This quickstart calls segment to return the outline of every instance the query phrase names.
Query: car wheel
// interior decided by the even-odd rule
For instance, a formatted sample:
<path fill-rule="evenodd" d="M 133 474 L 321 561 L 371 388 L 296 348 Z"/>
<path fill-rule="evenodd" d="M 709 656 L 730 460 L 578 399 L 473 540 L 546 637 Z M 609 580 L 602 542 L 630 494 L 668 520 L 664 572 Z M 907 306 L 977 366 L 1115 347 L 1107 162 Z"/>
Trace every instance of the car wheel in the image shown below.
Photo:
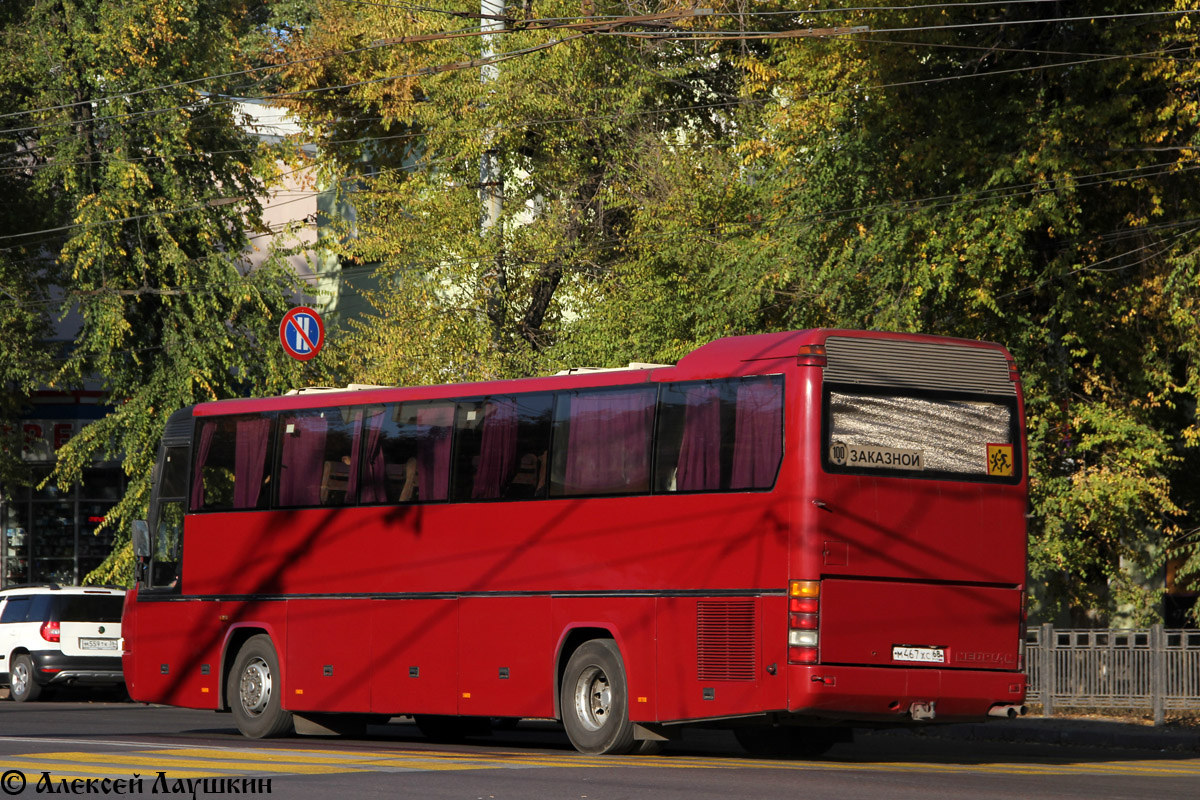
<path fill-rule="evenodd" d="M 10 677 L 10 695 L 15 702 L 27 702 L 36 701 L 42 693 L 42 688 L 34 679 L 34 670 L 32 661 L 28 655 L 22 654 L 15 657 L 12 661 Z"/>
<path fill-rule="evenodd" d="M 238 729 L 247 737 L 256 739 L 277 737 L 291 733 L 294 729 L 292 713 L 281 708 L 281 673 L 276 652 L 268 636 L 260 634 L 249 638 L 239 652 L 228 678 L 227 695 Z"/>
<path fill-rule="evenodd" d="M 629 721 L 626 678 L 619 650 L 613 640 L 599 639 L 586 642 L 573 653 L 567 664 L 561 686 L 560 705 L 567 736 L 578 751 L 589 754 L 627 754 L 635 747 L 633 724 Z"/>

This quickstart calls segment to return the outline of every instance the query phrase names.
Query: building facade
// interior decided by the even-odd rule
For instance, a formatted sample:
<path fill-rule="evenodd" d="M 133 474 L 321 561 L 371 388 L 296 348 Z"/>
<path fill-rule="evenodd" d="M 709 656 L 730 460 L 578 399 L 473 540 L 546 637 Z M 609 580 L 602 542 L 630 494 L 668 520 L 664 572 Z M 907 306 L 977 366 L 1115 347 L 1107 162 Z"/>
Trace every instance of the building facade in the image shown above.
<path fill-rule="evenodd" d="M 100 392 L 83 391 L 66 393 L 40 391 L 21 423 L 23 438 L 22 458 L 28 469 L 26 485 L 0 487 L 0 530 L 4 534 L 0 555 L 0 588 L 25 584 L 79 585 L 111 552 L 113 532 L 99 526 L 124 493 L 125 478 L 119 463 L 97 463 L 85 470 L 81 483 L 63 490 L 54 484 L 38 487 L 52 470 L 56 453 L 87 423 L 100 418 L 107 412 Z"/>

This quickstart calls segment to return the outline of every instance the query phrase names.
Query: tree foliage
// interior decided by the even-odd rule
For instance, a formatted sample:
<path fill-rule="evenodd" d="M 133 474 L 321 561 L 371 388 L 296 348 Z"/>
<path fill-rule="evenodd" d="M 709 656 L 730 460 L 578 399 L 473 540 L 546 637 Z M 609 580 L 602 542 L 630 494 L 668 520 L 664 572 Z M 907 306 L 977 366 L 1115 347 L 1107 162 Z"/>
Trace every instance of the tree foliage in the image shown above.
<path fill-rule="evenodd" d="M 0 259 L 0 287 L 11 301 L 0 314 L 6 337 L 14 337 L 16 355 L 2 367 L 5 414 L 11 421 L 34 388 L 97 388 L 105 392 L 113 411 L 85 428 L 61 451 L 52 481 L 70 486 L 95 459 L 122 461 L 130 489 L 105 522 L 121 536 L 129 519 L 143 515 L 151 467 L 164 420 L 176 409 L 197 401 L 284 388 L 292 370 L 266 348 L 294 290 L 295 276 L 273 262 L 251 273 L 243 259 L 249 232 L 261 226 L 261 198 L 277 169 L 275 155 L 243 130 L 230 96 L 236 77 L 250 66 L 240 49 L 241 38 L 255 35 L 254 20 L 262 5 L 242 0 L 150 0 L 117 4 L 91 0 L 13 0 L 0 10 L 0 105 L 5 113 L 0 131 L 5 224 Z M 94 578 L 108 580 L 128 578 L 129 548 L 121 546 Z M 20 473 L 19 447 L 6 450 L 8 474 Z"/>
<path fill-rule="evenodd" d="M 601 17 L 578 20 L 578 5 L 555 3 L 510 8 L 505 31 L 485 41 L 476 18 L 479 6 L 454 4 L 399 13 L 366 6 L 349 9 L 323 4 L 320 22 L 286 50 L 289 108 L 316 128 L 326 152 L 338 153 L 342 170 L 366 159 L 372 168 L 351 187 L 355 216 L 345 255 L 378 266 L 379 289 L 373 295 L 380 316 L 359 327 L 345 352 L 350 371 L 371 381 L 415 382 L 523 374 L 542 367 L 566 321 L 585 313 L 595 301 L 594 291 L 627 256 L 623 243 L 631 240 L 643 169 L 663 159 L 673 140 L 684 146 L 721 136 L 721 120 L 685 111 L 696 103 L 737 102 L 734 66 L 708 57 L 708 47 L 595 35 L 612 26 Z M 676 5 L 622 8 L 619 12 L 655 15 L 684 31 L 696 23 Z M 481 224 L 482 193 L 503 195 L 496 218 Z M 480 61 L 487 46 L 499 54 L 492 73 Z M 498 179 L 481 181 L 485 160 L 493 160 Z"/>

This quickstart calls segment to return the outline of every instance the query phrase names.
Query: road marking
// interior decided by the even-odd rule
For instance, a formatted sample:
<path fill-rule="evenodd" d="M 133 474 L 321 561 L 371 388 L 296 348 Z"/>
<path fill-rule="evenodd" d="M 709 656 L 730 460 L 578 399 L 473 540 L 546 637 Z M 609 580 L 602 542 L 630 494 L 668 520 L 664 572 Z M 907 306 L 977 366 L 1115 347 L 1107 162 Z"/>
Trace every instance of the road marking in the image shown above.
<path fill-rule="evenodd" d="M 744 758 L 677 756 L 596 757 L 579 754 L 511 751 L 473 752 L 386 749 L 364 751 L 294 748 L 156 747 L 116 752 L 88 752 L 78 751 L 23 754 L 3 759 L 5 769 L 18 769 L 31 776 L 49 772 L 52 779 L 131 777 L 136 773 L 151 781 L 161 771 L 169 778 L 274 776 L 393 772 L 458 771 L 506 769 L 584 769 L 634 767 L 640 768 L 809 771 L 1052 776 L 1200 777 L 1200 760 L 1181 757 L 1177 759 L 1107 762 L 955 763 L 843 761 L 763 761 Z"/>

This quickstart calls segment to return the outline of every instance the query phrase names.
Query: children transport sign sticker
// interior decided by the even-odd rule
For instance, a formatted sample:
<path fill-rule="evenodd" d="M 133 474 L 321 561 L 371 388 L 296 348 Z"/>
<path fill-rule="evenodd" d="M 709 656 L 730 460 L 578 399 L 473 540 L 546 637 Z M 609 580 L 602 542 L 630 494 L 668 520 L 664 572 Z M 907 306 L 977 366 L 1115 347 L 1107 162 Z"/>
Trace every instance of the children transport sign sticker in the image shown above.
<path fill-rule="evenodd" d="M 325 335 L 323 322 L 319 314 L 311 308 L 302 306 L 290 309 L 284 316 L 280 326 L 280 340 L 288 355 L 298 360 L 305 361 L 315 357 L 323 347 Z"/>

